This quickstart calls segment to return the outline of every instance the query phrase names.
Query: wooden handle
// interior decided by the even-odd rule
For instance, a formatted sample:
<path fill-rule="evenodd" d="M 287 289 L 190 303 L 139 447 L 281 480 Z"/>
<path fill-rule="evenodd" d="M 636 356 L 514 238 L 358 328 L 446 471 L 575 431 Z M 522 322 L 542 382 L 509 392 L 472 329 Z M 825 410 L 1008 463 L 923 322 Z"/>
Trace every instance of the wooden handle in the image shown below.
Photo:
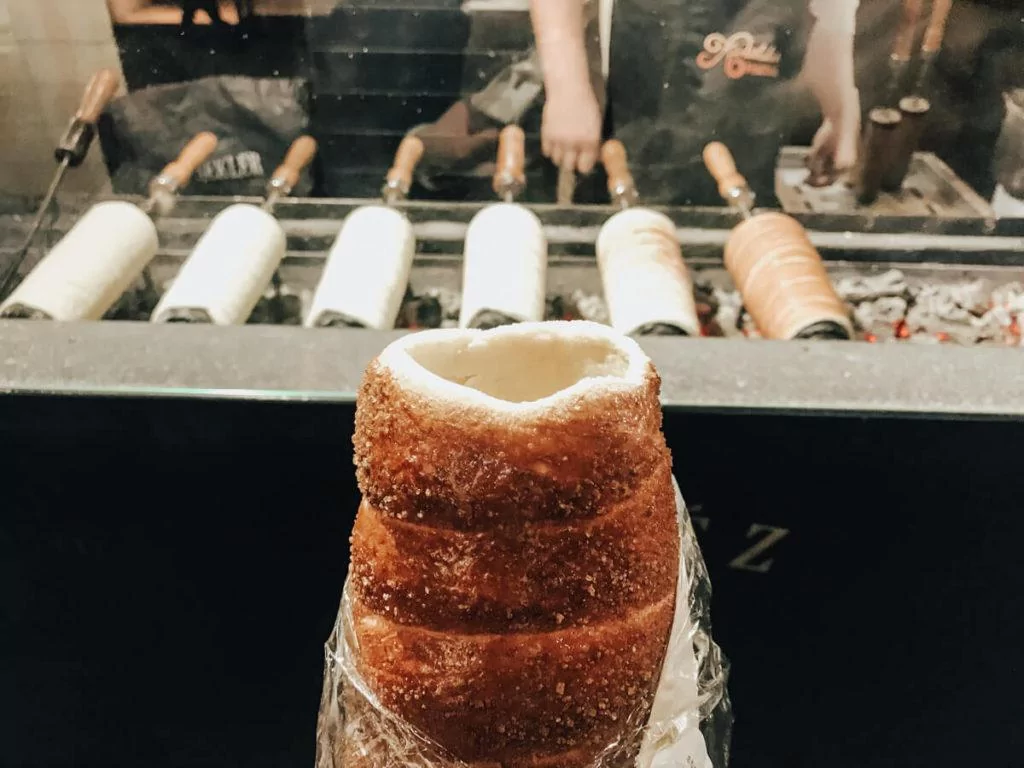
<path fill-rule="evenodd" d="M 396 187 L 407 192 L 412 183 L 413 174 L 424 153 L 424 142 L 416 135 L 407 135 L 401 142 L 396 152 L 393 163 L 387 174 L 386 179 L 388 185 Z"/>
<path fill-rule="evenodd" d="M 508 125 L 501 132 L 499 136 L 497 159 L 497 167 L 494 179 L 495 190 L 501 192 L 500 188 L 509 184 L 520 185 L 525 184 L 525 132 L 517 125 Z"/>
<path fill-rule="evenodd" d="M 948 18 L 952 5 L 952 0 L 934 0 L 928 26 L 925 32 L 921 51 L 927 54 L 934 54 L 941 48 L 945 33 Z"/>
<path fill-rule="evenodd" d="M 182 150 L 178 157 L 164 168 L 160 175 L 174 180 L 178 188 L 187 185 L 195 171 L 210 157 L 217 147 L 218 141 L 217 137 L 211 132 L 202 132 L 194 137 Z"/>
<path fill-rule="evenodd" d="M 297 185 L 304 170 L 315 157 L 318 147 L 316 140 L 310 136 L 304 135 L 295 140 L 290 147 L 281 165 L 275 170 L 270 184 L 283 186 L 288 192 Z"/>
<path fill-rule="evenodd" d="M 909 61 L 913 54 L 913 48 L 917 27 L 923 8 L 923 0 L 903 0 L 901 20 L 893 43 L 892 54 L 893 59 L 900 61 Z"/>
<path fill-rule="evenodd" d="M 712 142 L 707 145 L 703 152 L 703 157 L 706 168 L 718 184 L 718 190 L 723 199 L 729 200 L 734 189 L 747 187 L 746 179 L 738 172 L 734 159 L 729 150 L 725 145 L 719 142 Z"/>
<path fill-rule="evenodd" d="M 614 195 L 616 191 L 634 187 L 634 180 L 629 169 L 627 152 L 622 142 L 613 139 L 604 143 L 601 149 L 601 161 L 605 168 L 608 179 L 608 191 Z"/>
<path fill-rule="evenodd" d="M 93 75 L 84 90 L 81 101 L 75 114 L 76 119 L 86 124 L 95 124 L 104 110 L 113 98 L 119 88 L 119 79 L 117 73 L 111 69 L 101 69 Z"/>

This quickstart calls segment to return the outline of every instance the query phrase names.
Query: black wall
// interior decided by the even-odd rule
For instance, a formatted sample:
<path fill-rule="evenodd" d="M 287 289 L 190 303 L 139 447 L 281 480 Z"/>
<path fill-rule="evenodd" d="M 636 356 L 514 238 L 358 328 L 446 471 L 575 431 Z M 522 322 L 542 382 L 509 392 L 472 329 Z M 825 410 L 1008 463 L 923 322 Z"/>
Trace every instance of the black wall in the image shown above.
<path fill-rule="evenodd" d="M 0 680 L 0 766 L 71 767 L 310 766 L 324 642 L 331 627 L 347 565 L 347 539 L 357 500 L 351 461 L 351 406 L 180 401 L 57 399 L 6 396 L 0 400 Z M 713 580 L 715 635 L 733 661 L 732 695 L 737 718 L 734 766 L 1017 765 L 1024 742 L 1022 619 L 1018 596 L 1023 577 L 1019 452 L 1024 426 L 1017 423 L 669 413 L 665 423 L 680 483 L 695 516 Z"/>

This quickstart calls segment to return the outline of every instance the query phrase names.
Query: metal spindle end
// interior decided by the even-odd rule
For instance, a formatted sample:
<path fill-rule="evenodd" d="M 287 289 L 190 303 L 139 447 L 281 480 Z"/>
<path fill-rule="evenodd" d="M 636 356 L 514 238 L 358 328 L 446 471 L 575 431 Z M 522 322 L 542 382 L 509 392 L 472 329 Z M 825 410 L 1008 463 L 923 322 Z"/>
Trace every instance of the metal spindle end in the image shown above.
<path fill-rule="evenodd" d="M 142 211 L 153 218 L 169 215 L 177 203 L 177 192 L 180 186 L 178 181 L 175 177 L 161 174 L 157 176 L 151 181 L 148 191 L 148 198 L 138 206 Z"/>
<path fill-rule="evenodd" d="M 706 168 L 717 183 L 720 197 L 731 207 L 737 209 L 746 218 L 752 217 L 756 197 L 743 175 L 738 171 L 732 154 L 723 143 L 715 141 L 705 146 L 702 155 Z"/>
<path fill-rule="evenodd" d="M 504 171 L 499 173 L 495 176 L 493 186 L 499 198 L 505 202 L 514 202 L 515 198 L 525 189 L 525 184 L 523 179 L 512 172 Z"/>
<path fill-rule="evenodd" d="M 409 193 L 411 185 L 404 183 L 404 178 L 395 176 L 394 178 L 388 178 L 382 188 L 381 194 L 385 203 L 389 205 L 394 205 L 403 202 L 407 197 Z"/>
<path fill-rule="evenodd" d="M 408 134 L 401 141 L 395 155 L 393 163 L 385 178 L 385 183 L 382 189 L 382 197 L 387 205 L 394 205 L 403 202 L 409 195 L 413 181 L 414 172 L 424 153 L 425 149 L 422 139 L 414 134 Z"/>
<path fill-rule="evenodd" d="M 608 191 L 612 203 L 623 209 L 633 206 L 639 201 L 639 192 L 634 179 L 630 171 L 628 157 L 625 146 L 618 140 L 612 139 L 604 143 L 601 149 L 601 161 L 605 168 L 608 182 Z"/>
<path fill-rule="evenodd" d="M 639 200 L 639 193 L 635 186 L 629 185 L 617 185 L 609 192 L 613 203 L 621 209 L 626 209 L 636 205 Z"/>
<path fill-rule="evenodd" d="M 744 218 L 751 218 L 756 204 L 756 195 L 749 186 L 738 186 L 728 189 L 725 198 L 729 206 L 735 208 L 742 214 Z"/>

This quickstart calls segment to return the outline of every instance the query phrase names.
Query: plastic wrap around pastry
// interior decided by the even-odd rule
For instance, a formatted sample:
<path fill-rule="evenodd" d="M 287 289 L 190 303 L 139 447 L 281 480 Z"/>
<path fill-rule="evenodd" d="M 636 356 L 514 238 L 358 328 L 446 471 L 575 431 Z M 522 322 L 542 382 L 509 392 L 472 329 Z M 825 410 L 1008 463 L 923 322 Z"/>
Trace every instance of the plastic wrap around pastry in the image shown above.
<path fill-rule="evenodd" d="M 360 674 L 381 704 L 460 760 L 473 766 L 589 767 L 614 744 L 628 764 L 649 711 L 672 624 L 679 564 L 679 537 L 669 455 L 661 430 L 658 375 L 638 345 L 602 325 L 578 322 L 512 325 L 488 331 L 440 330 L 408 336 L 390 346 L 367 370 L 357 405 L 355 441 L 357 473 L 363 497 L 352 538 L 352 618 Z M 350 755 L 346 766 L 392 765 L 383 739 L 376 754 Z"/>

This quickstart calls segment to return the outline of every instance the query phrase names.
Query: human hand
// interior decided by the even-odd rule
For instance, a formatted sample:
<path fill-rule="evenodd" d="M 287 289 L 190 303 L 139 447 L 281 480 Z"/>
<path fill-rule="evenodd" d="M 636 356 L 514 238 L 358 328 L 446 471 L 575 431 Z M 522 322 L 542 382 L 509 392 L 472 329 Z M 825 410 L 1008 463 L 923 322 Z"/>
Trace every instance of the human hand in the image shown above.
<path fill-rule="evenodd" d="M 814 136 L 808 161 L 811 183 L 824 185 L 832 182 L 836 176 L 851 169 L 857 164 L 861 129 L 859 92 L 855 89 L 850 93 L 838 101 L 839 107 L 825 114 L 822 124 Z"/>
<path fill-rule="evenodd" d="M 564 92 L 549 92 L 544 106 L 541 133 L 543 154 L 559 167 L 577 170 L 581 173 L 589 173 L 595 165 L 599 151 L 602 128 L 602 116 L 595 93 L 588 86 Z"/>
<path fill-rule="evenodd" d="M 822 112 L 823 121 L 813 140 L 808 163 L 811 170 L 810 183 L 820 185 L 831 183 L 838 174 L 851 168 L 856 164 L 859 144 L 860 126 L 860 96 L 855 81 L 853 55 L 858 0 L 834 0 L 830 4 L 819 0 L 810 0 L 809 9 L 816 18 L 808 43 L 801 78 L 818 102 Z"/>

